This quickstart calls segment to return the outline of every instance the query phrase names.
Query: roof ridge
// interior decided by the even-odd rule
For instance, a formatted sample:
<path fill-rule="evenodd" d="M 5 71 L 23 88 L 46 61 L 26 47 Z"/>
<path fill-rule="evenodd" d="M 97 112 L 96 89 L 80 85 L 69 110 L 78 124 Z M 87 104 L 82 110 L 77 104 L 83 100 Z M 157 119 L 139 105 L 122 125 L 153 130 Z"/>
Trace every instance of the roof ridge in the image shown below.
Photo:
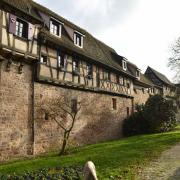
<path fill-rule="evenodd" d="M 160 72 L 159 72 L 151 67 L 149 65 L 148 68 L 150 68 L 156 75 L 160 80 L 168 84 L 172 85 L 173 84 L 165 75 Z M 158 77 L 161 76 L 163 77 Z"/>

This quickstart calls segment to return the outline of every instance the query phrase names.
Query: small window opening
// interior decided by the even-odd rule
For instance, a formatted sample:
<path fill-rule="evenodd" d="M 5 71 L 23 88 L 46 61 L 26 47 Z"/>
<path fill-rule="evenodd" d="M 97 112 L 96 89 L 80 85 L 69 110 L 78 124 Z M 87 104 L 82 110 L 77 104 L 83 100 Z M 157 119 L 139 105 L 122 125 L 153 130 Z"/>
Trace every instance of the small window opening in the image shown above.
<path fill-rule="evenodd" d="M 73 62 L 73 71 L 74 71 L 78 72 L 79 70 L 79 64 L 78 60 L 74 59 Z"/>
<path fill-rule="evenodd" d="M 116 98 L 112 98 L 112 104 L 113 110 L 117 110 L 117 99 Z"/>
<path fill-rule="evenodd" d="M 71 102 L 71 109 L 72 113 L 76 113 L 77 111 L 77 99 L 72 99 Z"/>
<path fill-rule="evenodd" d="M 93 70 L 92 65 L 91 64 L 87 64 L 87 68 L 86 66 L 87 70 L 87 74 L 88 78 L 92 78 Z"/>
<path fill-rule="evenodd" d="M 130 109 L 131 108 L 127 107 L 127 117 L 131 116 L 130 115 Z"/>
<path fill-rule="evenodd" d="M 60 68 L 64 68 L 65 70 L 66 66 L 66 56 L 63 54 L 59 54 L 58 57 L 58 67 Z"/>
<path fill-rule="evenodd" d="M 40 62 L 40 63 L 48 65 L 47 64 L 47 56 L 43 55 L 41 55 Z"/>
<path fill-rule="evenodd" d="M 105 70 L 104 69 L 103 77 L 104 75 L 104 80 L 112 81 L 111 80 L 111 75 L 109 71 Z"/>

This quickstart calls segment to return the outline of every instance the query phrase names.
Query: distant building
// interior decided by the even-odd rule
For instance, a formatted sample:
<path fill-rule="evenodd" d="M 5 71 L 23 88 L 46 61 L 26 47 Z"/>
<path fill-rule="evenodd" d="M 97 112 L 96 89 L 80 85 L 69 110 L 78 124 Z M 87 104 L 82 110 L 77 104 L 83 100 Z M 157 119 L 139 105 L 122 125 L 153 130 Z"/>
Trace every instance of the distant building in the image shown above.
<path fill-rule="evenodd" d="M 165 97 L 167 98 L 171 98 L 175 96 L 176 90 L 176 86 L 172 83 L 168 79 L 165 75 L 162 74 L 150 67 L 148 67 L 145 73 L 145 75 L 148 79 L 152 81 L 155 86 L 155 88 L 159 90 L 160 94 L 161 94 Z"/>

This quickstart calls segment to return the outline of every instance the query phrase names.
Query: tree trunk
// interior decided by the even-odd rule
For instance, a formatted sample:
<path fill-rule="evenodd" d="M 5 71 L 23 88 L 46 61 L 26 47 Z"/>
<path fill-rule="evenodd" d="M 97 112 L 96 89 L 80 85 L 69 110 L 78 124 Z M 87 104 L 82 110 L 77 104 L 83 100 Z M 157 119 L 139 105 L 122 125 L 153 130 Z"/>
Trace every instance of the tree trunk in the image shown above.
<path fill-rule="evenodd" d="M 64 154 L 66 147 L 69 135 L 69 132 L 66 131 L 65 130 L 64 135 L 62 146 L 59 154 L 60 156 Z"/>

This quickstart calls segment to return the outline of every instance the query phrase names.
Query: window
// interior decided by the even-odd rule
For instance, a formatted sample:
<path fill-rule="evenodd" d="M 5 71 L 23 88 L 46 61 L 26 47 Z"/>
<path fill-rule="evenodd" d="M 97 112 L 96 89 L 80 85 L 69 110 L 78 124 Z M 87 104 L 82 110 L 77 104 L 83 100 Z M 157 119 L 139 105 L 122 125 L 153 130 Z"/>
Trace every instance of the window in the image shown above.
<path fill-rule="evenodd" d="M 91 64 L 87 64 L 87 68 L 86 66 L 87 70 L 87 76 L 88 78 L 92 78 L 93 73 L 93 69 Z"/>
<path fill-rule="evenodd" d="M 18 18 L 17 17 L 16 24 L 16 30 L 15 35 L 19 36 L 20 37 L 27 38 L 28 34 L 28 24 L 27 23 L 23 21 Z"/>
<path fill-rule="evenodd" d="M 82 48 L 83 46 L 83 36 L 80 34 L 76 32 L 74 34 L 74 44 L 77 46 Z"/>
<path fill-rule="evenodd" d="M 122 85 L 124 85 L 124 78 L 121 76 L 119 76 L 119 83 Z"/>
<path fill-rule="evenodd" d="M 119 84 L 119 75 L 116 75 L 116 83 Z"/>
<path fill-rule="evenodd" d="M 58 67 L 60 68 L 64 68 L 65 70 L 66 66 L 67 60 L 65 55 L 64 54 L 60 54 L 59 52 L 58 57 Z"/>
<path fill-rule="evenodd" d="M 60 37 L 61 35 L 61 24 L 58 22 L 54 20 L 51 20 L 50 23 L 50 32 L 55 35 Z"/>
<path fill-rule="evenodd" d="M 72 113 L 76 113 L 77 111 L 77 99 L 72 99 L 71 102 L 71 109 Z"/>
<path fill-rule="evenodd" d="M 74 59 L 73 62 L 72 66 L 73 64 L 73 71 L 74 71 L 78 72 L 79 70 L 79 64 L 78 60 Z"/>
<path fill-rule="evenodd" d="M 106 70 L 104 70 L 103 75 L 104 80 L 106 80 L 111 81 L 110 72 Z"/>
<path fill-rule="evenodd" d="M 122 62 L 123 71 L 124 69 L 126 72 L 127 68 L 127 63 L 124 59 Z"/>
<path fill-rule="evenodd" d="M 136 73 L 136 77 L 139 78 L 140 78 L 140 72 L 137 68 Z"/>
<path fill-rule="evenodd" d="M 41 55 L 40 62 L 40 63 L 48 65 L 47 64 L 47 56 L 43 55 Z"/>
<path fill-rule="evenodd" d="M 151 93 L 155 93 L 155 88 L 151 88 Z"/>
<path fill-rule="evenodd" d="M 137 89 L 135 87 L 134 90 L 135 94 L 137 94 Z"/>
<path fill-rule="evenodd" d="M 112 106 L 113 110 L 117 110 L 117 102 L 116 98 L 112 98 Z"/>
<path fill-rule="evenodd" d="M 127 117 L 129 117 L 130 113 L 130 109 L 131 108 L 127 107 Z"/>
<path fill-rule="evenodd" d="M 143 95 L 145 93 L 145 89 L 143 87 L 142 89 Z"/>
<path fill-rule="evenodd" d="M 130 83 L 128 81 L 127 86 L 128 90 L 130 87 Z"/>

